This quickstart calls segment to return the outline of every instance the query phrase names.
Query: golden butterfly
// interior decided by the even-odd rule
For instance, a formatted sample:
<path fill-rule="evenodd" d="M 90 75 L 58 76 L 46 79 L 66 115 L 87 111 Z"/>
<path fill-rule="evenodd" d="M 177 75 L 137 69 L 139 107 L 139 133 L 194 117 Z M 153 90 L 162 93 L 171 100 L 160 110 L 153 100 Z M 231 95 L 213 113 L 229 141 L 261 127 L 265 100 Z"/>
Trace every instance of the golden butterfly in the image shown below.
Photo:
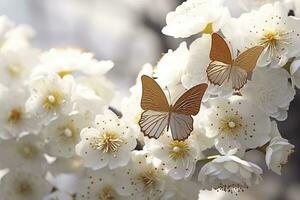
<path fill-rule="evenodd" d="M 193 87 L 185 92 L 182 96 L 178 98 L 174 105 L 170 105 L 163 91 L 157 83 L 151 78 L 145 75 L 143 75 L 141 79 L 142 81 L 142 93 L 141 106 L 144 111 L 141 116 L 139 123 L 141 130 L 144 134 L 146 136 L 150 138 L 159 138 L 167 126 L 167 130 L 171 129 L 172 136 L 174 140 L 184 140 L 188 138 L 190 134 L 193 130 L 193 120 L 192 116 L 197 115 L 200 109 L 202 98 L 208 86 L 207 84 L 200 84 Z"/>
<path fill-rule="evenodd" d="M 236 90 L 240 90 L 247 82 L 248 77 L 248 73 L 253 71 L 256 65 L 258 59 L 264 49 L 264 46 L 255 46 L 250 48 L 243 52 L 235 59 L 232 58 L 231 52 L 225 40 L 221 36 L 216 33 L 212 33 L 212 43 L 210 53 L 210 57 L 211 61 L 206 71 L 208 79 L 212 84 L 221 86 L 225 82 L 232 82 L 232 88 Z"/>

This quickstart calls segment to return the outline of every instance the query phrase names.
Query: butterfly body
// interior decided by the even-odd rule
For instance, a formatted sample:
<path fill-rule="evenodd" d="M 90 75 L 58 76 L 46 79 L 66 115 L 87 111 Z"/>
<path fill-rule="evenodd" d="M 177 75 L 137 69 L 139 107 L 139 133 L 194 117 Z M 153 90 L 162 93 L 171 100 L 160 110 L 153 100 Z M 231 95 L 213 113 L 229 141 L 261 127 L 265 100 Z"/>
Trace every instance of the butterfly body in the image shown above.
<path fill-rule="evenodd" d="M 232 82 L 232 88 L 236 90 L 240 90 L 246 83 L 248 78 L 248 73 L 252 71 L 255 67 L 258 59 L 265 47 L 260 46 L 256 46 L 248 49 L 240 54 L 236 59 L 232 59 L 231 52 L 225 40 L 219 35 L 216 33 L 212 33 L 212 45 L 210 53 L 210 57 L 211 61 L 206 71 L 209 82 L 213 84 L 213 85 L 217 85 L 222 86 L 224 82 Z"/>
<path fill-rule="evenodd" d="M 174 105 L 169 103 L 164 93 L 160 87 L 153 79 L 149 77 L 144 75 L 142 78 L 142 82 L 143 90 L 141 104 L 142 109 L 145 110 L 142 114 L 140 119 L 139 124 L 144 135 L 150 138 L 158 138 L 163 132 L 167 127 L 167 131 L 171 128 L 172 135 L 174 140 L 185 140 L 189 135 L 193 129 L 193 119 L 190 115 L 195 115 L 199 112 L 202 98 L 207 88 L 207 84 L 201 84 L 194 87 L 187 91 L 176 101 Z"/>
<path fill-rule="evenodd" d="M 173 111 L 172 106 L 171 104 L 169 111 L 169 114 L 167 127 L 167 131 L 169 131 L 170 125 L 171 116 Z"/>

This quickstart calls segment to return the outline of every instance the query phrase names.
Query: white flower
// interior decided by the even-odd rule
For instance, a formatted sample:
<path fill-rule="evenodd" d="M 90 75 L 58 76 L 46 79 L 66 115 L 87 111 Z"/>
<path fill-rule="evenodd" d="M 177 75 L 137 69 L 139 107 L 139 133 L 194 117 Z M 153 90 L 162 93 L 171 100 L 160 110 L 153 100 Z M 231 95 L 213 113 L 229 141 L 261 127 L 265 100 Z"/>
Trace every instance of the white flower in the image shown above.
<path fill-rule="evenodd" d="M 30 27 L 26 25 L 17 25 L 17 26 L 5 16 L 0 16 L 0 49 L 2 52 L 9 51 L 14 51 L 19 49 L 23 49 L 23 50 L 29 47 L 30 47 L 30 40 L 34 35 L 35 34 L 34 30 Z"/>
<path fill-rule="evenodd" d="M 206 117 L 204 121 L 207 137 L 215 137 L 215 145 L 218 150 L 223 154 L 227 153 L 233 149 L 238 149 L 242 154 L 245 149 L 250 149 L 259 147 L 267 143 L 270 139 L 269 135 L 271 128 L 271 124 L 270 120 L 266 114 L 265 114 L 253 104 L 249 101 L 241 97 L 234 96 L 227 100 L 222 98 L 213 99 L 209 101 L 210 107 L 206 112 Z"/>
<path fill-rule="evenodd" d="M 135 133 L 137 133 L 137 137 L 140 142 L 144 142 L 144 135 L 140 130 L 139 122 L 141 115 L 143 111 L 140 105 L 141 101 L 141 89 L 140 91 L 134 92 L 128 97 L 122 99 L 121 106 L 122 118 Z"/>
<path fill-rule="evenodd" d="M 172 36 L 176 38 L 180 37 L 182 38 L 190 36 L 201 32 L 206 33 L 217 32 L 222 26 L 224 22 L 230 15 L 228 9 L 223 6 L 223 0 L 188 0 L 177 7 L 175 11 L 168 13 L 166 20 L 167 24 L 162 31 L 164 34 Z"/>
<path fill-rule="evenodd" d="M 31 44 L 30 39 L 34 37 L 35 33 L 35 32 L 30 26 L 26 25 L 19 25 L 10 30 L 5 34 L 5 41 L 2 45 L 1 51 L 14 51 L 20 49 L 26 50 L 26 49 L 30 48 Z"/>
<path fill-rule="evenodd" d="M 43 136 L 47 143 L 46 147 L 48 155 L 59 157 L 69 158 L 75 155 L 75 146 L 80 140 L 80 134 L 81 130 L 90 125 L 81 114 L 77 113 L 78 114 L 66 115 L 61 115 L 56 119 L 50 122 L 42 131 Z"/>
<path fill-rule="evenodd" d="M 208 137 L 207 136 L 206 131 L 203 124 L 203 116 L 207 115 L 206 114 L 206 109 L 207 109 L 202 103 L 200 111 L 197 115 L 193 117 L 194 121 L 194 129 L 192 133 L 193 135 L 193 139 L 197 142 L 201 152 L 205 150 L 214 147 L 214 138 Z"/>
<path fill-rule="evenodd" d="M 132 157 L 131 161 L 126 168 L 126 173 L 129 177 L 132 187 L 128 188 L 130 192 L 131 199 L 147 200 L 149 199 L 154 200 L 163 199 L 167 199 L 166 197 L 170 195 L 173 191 L 167 189 L 167 185 L 168 180 L 167 171 L 159 160 L 151 156 L 152 155 L 143 151 L 132 151 Z"/>
<path fill-rule="evenodd" d="M 44 197 L 43 200 L 73 200 L 73 198 L 69 193 L 61 191 L 56 191 Z"/>
<path fill-rule="evenodd" d="M 31 91 L 31 95 L 26 103 L 26 107 L 29 112 L 35 114 L 42 122 L 46 122 L 50 119 L 51 120 L 59 114 L 68 114 L 72 111 L 74 104 L 71 97 L 74 90 L 75 85 L 74 81 L 71 76 L 65 76 L 62 80 L 58 75 L 54 74 L 50 74 L 47 76 L 42 76 L 32 80 L 30 87 Z"/>
<path fill-rule="evenodd" d="M 38 172 L 44 172 L 47 166 L 47 162 L 44 156 L 44 146 L 43 142 L 39 137 L 35 135 L 29 134 L 18 139 L 0 140 L 0 166 L 3 170 L 3 168 L 8 168 L 12 169 L 21 167 L 23 169 L 27 171 Z"/>
<path fill-rule="evenodd" d="M 39 200 L 43 198 L 44 196 L 50 192 L 52 188 L 50 184 L 40 175 L 34 172 L 30 173 L 24 171 L 16 170 L 18 171 L 12 170 L 2 178 L 1 183 L 0 194 L 1 198 L 5 199 L 6 200 Z"/>
<path fill-rule="evenodd" d="M 5 39 L 5 34 L 15 26 L 14 23 L 5 16 L 0 16 L 0 33 L 1 43 L 3 43 Z"/>
<path fill-rule="evenodd" d="M 1 88 L 0 97 L 0 104 L 4 106 L 0 106 L 0 130 L 2 138 L 12 137 L 16 137 L 23 132 L 29 131 L 34 132 L 38 132 L 40 128 L 34 119 L 31 114 L 26 111 L 25 104 L 26 101 L 29 96 L 29 92 L 23 88 L 15 88 L 11 89 L 5 88 Z"/>
<path fill-rule="evenodd" d="M 270 142 L 270 143 L 266 149 L 266 163 L 269 169 L 270 169 L 281 176 L 281 172 L 282 166 L 286 164 L 291 153 L 293 153 L 294 145 L 290 144 L 287 139 L 282 138 L 277 127 L 277 125 L 275 121 L 272 124 L 272 135 L 274 135 L 274 136 Z"/>
<path fill-rule="evenodd" d="M 4 85 L 8 87 L 17 86 L 17 87 L 24 84 L 28 81 L 30 74 L 32 70 L 38 62 L 39 51 L 38 51 L 34 49 L 17 49 L 19 50 L 10 51 L 6 51 L 0 54 L 1 61 L 0 76 L 0 82 Z"/>
<path fill-rule="evenodd" d="M 270 3 L 274 3 L 279 0 L 249 0 L 251 1 L 247 0 L 238 0 L 239 2 L 239 3 L 244 10 L 248 11 L 259 8 L 260 7 L 266 4 Z"/>
<path fill-rule="evenodd" d="M 66 75 L 72 75 L 75 73 L 82 73 L 88 75 L 103 75 L 111 69 L 114 65 L 112 61 L 97 61 L 92 53 L 84 53 L 81 49 L 69 48 L 64 49 L 51 49 L 47 52 L 43 53 L 41 57 L 39 66 L 36 67 L 34 73 L 33 71 L 33 76 L 50 73 L 57 73 L 60 77 L 64 77 Z"/>
<path fill-rule="evenodd" d="M 261 168 L 255 164 L 241 159 L 235 156 L 229 155 L 221 156 L 216 158 L 202 167 L 198 177 L 198 179 L 206 189 L 213 189 L 234 192 L 234 193 L 242 191 L 247 188 L 255 184 L 259 184 L 262 178 L 260 176 L 263 172 Z"/>
<path fill-rule="evenodd" d="M 143 75 L 147 75 L 152 76 L 153 74 L 153 66 L 149 64 L 145 64 L 143 67 L 136 80 L 136 84 L 130 88 L 130 96 L 122 99 L 121 106 L 122 119 L 132 128 L 135 133 L 137 133 L 137 137 L 140 142 L 144 142 L 144 134 L 140 131 L 140 127 L 138 123 L 140 119 L 141 115 L 143 111 L 140 105 L 141 101 L 142 93 L 142 89 L 141 76 Z"/>
<path fill-rule="evenodd" d="M 173 140 L 170 132 L 168 132 L 163 134 L 158 140 L 153 139 L 149 139 L 145 140 L 145 149 L 153 154 L 153 156 L 161 160 L 164 167 L 168 170 L 168 174 L 175 180 L 186 179 L 192 176 L 195 168 L 196 162 L 202 157 L 197 139 L 197 137 L 192 134 L 189 138 L 183 141 L 177 141 Z"/>
<path fill-rule="evenodd" d="M 99 169 L 107 166 L 111 169 L 113 169 L 127 165 L 130 159 L 130 153 L 136 146 L 136 140 L 135 135 L 129 127 L 125 125 L 123 121 L 118 119 L 116 115 L 109 111 L 105 111 L 104 115 L 100 115 L 96 116 L 95 123 L 94 127 L 90 127 L 83 129 L 80 135 L 81 141 L 76 146 L 76 153 L 84 159 L 84 163 L 86 167 L 94 169 Z"/>
<path fill-rule="evenodd" d="M 292 85 L 290 84 L 289 80 L 290 76 L 287 71 L 283 69 L 257 68 L 253 73 L 252 80 L 248 82 L 246 86 L 241 90 L 243 96 L 251 101 L 263 111 L 270 116 L 279 120 L 285 120 L 287 117 L 287 111 L 289 107 L 290 103 L 294 98 L 296 92 Z"/>
<path fill-rule="evenodd" d="M 63 191 L 71 194 L 75 194 L 76 193 L 78 189 L 80 184 L 80 180 L 83 178 L 84 174 L 85 173 L 77 174 L 79 173 L 65 174 L 60 174 L 56 176 L 52 176 L 52 174 L 48 173 L 47 174 L 46 179 L 51 183 L 56 190 Z"/>
<path fill-rule="evenodd" d="M 274 4 L 268 4 L 264 5 L 258 10 L 254 10 L 249 13 L 242 14 L 238 19 L 234 19 L 228 23 L 222 31 L 232 44 L 235 47 L 241 51 L 256 45 L 261 45 L 265 47 L 265 49 L 258 62 L 258 66 L 265 66 L 271 63 L 271 67 L 281 67 L 286 64 L 289 58 L 292 58 L 299 51 L 298 48 L 300 44 L 300 20 L 296 18 L 287 15 L 288 11 L 283 4 L 277 2 Z"/>
<path fill-rule="evenodd" d="M 293 61 L 290 66 L 290 72 L 292 77 L 292 81 L 294 85 L 298 88 L 300 88 L 300 69 L 299 71 L 300 67 L 300 57 L 299 57 L 294 60 Z"/>
<path fill-rule="evenodd" d="M 82 182 L 76 195 L 76 200 L 99 199 L 103 200 L 110 199 L 124 199 L 124 200 L 128 199 L 129 193 L 128 187 L 131 187 L 130 182 L 125 173 L 124 169 L 120 169 L 117 171 L 111 170 L 107 168 L 104 168 L 99 170 L 94 171 L 88 170 L 85 178 Z"/>
<path fill-rule="evenodd" d="M 104 76 L 96 75 L 92 75 L 94 76 L 81 77 L 77 78 L 78 83 L 79 83 L 89 88 L 94 91 L 96 95 L 100 97 L 104 102 L 104 103 L 109 104 L 115 95 L 115 89 L 113 83 Z"/>
<path fill-rule="evenodd" d="M 203 36 L 199 38 L 192 42 L 190 46 L 190 52 L 186 69 L 182 78 L 182 82 L 185 87 L 189 88 L 197 84 L 204 83 L 208 83 L 207 75 L 206 70 L 210 62 L 211 62 L 209 56 L 209 50 L 211 47 L 211 36 L 209 35 L 203 35 Z"/>
<path fill-rule="evenodd" d="M 187 66 L 181 78 L 182 83 L 184 87 L 188 89 L 198 84 L 207 83 L 209 86 L 204 95 L 203 101 L 207 101 L 211 95 L 216 96 L 228 96 L 232 94 L 233 90 L 231 84 L 225 84 L 222 86 L 215 86 L 208 81 L 207 74 L 206 70 L 210 62 L 209 54 L 209 50 L 211 47 L 211 35 L 203 35 L 202 37 L 195 40 L 190 46 L 190 52 L 188 60 Z"/>
<path fill-rule="evenodd" d="M 176 86 L 176 85 L 181 83 L 181 77 L 187 65 L 189 56 L 189 51 L 185 42 L 182 42 L 178 48 L 174 51 L 170 50 L 161 58 L 157 65 L 155 72 L 155 76 L 157 77 L 157 81 L 160 85 L 162 88 L 167 87 Z"/>
<path fill-rule="evenodd" d="M 79 84 L 76 84 L 74 88 L 73 86 L 72 99 L 70 100 L 74 101 L 74 111 L 76 111 L 80 113 L 86 117 L 88 119 L 93 120 L 97 114 L 102 113 L 105 108 L 108 106 L 104 104 L 104 102 L 101 97 L 98 96 L 94 91 L 87 87 Z"/>

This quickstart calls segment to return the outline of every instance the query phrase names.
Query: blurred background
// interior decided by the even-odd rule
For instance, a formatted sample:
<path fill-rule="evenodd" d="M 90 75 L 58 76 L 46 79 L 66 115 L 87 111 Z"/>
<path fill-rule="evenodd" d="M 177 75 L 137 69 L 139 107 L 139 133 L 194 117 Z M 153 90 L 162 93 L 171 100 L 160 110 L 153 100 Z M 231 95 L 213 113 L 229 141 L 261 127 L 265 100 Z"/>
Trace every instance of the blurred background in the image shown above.
<path fill-rule="evenodd" d="M 164 35 L 160 32 L 165 23 L 165 17 L 168 12 L 174 9 L 184 1 L 178 0 L 61 0 L 0 0 L 0 15 L 6 15 L 13 21 L 19 24 L 29 24 L 35 29 L 37 34 L 34 41 L 34 45 L 39 48 L 46 50 L 52 47 L 64 47 L 71 46 L 80 47 L 89 52 L 94 52 L 97 59 L 112 59 L 116 65 L 108 75 L 114 82 L 118 90 L 122 91 L 122 95 L 128 94 L 128 88 L 133 85 L 136 76 L 142 65 L 148 62 L 155 65 L 161 56 L 161 54 L 169 49 L 175 49 L 181 41 Z M 296 147 L 290 161 L 283 171 L 283 175 L 281 177 L 267 171 L 263 184 L 235 197 L 221 193 L 202 192 L 200 199 L 204 199 L 208 198 L 212 200 L 218 199 L 273 200 L 300 200 L 300 175 L 299 171 L 300 161 L 300 125 L 299 121 L 300 105 L 300 94 L 298 90 L 298 94 L 291 105 L 288 120 L 280 123 L 280 129 L 285 138 L 289 139 Z M 229 6 L 236 4 L 236 0 L 227 0 L 226 2 Z M 237 17 L 240 13 L 240 9 L 231 10 Z M 263 160 L 262 156 L 261 158 L 250 158 Z"/>

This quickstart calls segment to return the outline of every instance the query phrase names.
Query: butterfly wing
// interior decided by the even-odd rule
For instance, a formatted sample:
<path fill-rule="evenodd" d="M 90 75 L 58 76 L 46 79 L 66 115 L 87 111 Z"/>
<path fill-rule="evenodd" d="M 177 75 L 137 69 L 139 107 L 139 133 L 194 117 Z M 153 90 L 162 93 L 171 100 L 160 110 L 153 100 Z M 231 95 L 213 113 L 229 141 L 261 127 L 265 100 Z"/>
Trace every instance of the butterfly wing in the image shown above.
<path fill-rule="evenodd" d="M 236 90 L 240 90 L 247 82 L 248 75 L 247 71 L 238 67 L 233 67 L 231 72 L 231 76 L 230 76 L 232 84 L 232 88 Z"/>
<path fill-rule="evenodd" d="M 192 131 L 193 131 L 193 118 L 189 115 L 180 114 L 176 113 L 172 113 L 170 117 L 170 126 L 173 139 L 181 141 L 187 139 Z"/>
<path fill-rule="evenodd" d="M 221 86 L 226 80 L 229 80 L 230 74 L 231 73 L 232 59 L 231 52 L 226 42 L 221 36 L 216 33 L 212 33 L 212 43 L 210 53 L 210 58 L 212 62 L 209 65 L 206 71 L 208 79 L 212 84 Z"/>
<path fill-rule="evenodd" d="M 169 113 L 167 112 L 160 112 L 149 110 L 148 111 L 144 111 L 141 116 L 139 123 L 141 130 L 144 134 L 146 136 L 150 138 L 159 138 L 162 133 L 168 124 L 169 118 Z"/>
<path fill-rule="evenodd" d="M 172 134 L 173 139 L 176 140 L 184 140 L 189 137 L 190 134 L 193 130 L 193 119 L 190 115 L 195 115 L 199 112 L 202 99 L 206 90 L 208 86 L 207 84 L 200 84 L 193 87 L 184 93 L 176 102 L 172 108 L 172 112 L 170 116 L 170 126 Z"/>
<path fill-rule="evenodd" d="M 245 51 L 238 56 L 234 61 L 233 66 L 238 67 L 247 71 L 247 72 L 251 72 L 255 67 L 258 59 L 262 52 L 263 52 L 264 48 L 263 46 L 257 46 L 250 48 Z"/>
<path fill-rule="evenodd" d="M 177 100 L 172 108 L 172 113 L 175 112 L 173 113 L 188 115 L 195 115 L 199 112 L 202 99 L 206 90 L 208 86 L 207 84 L 200 84 L 193 87 L 187 91 Z"/>
<path fill-rule="evenodd" d="M 210 59 L 213 61 L 218 61 L 228 65 L 231 65 L 232 63 L 232 59 L 231 52 L 226 42 L 219 34 L 215 33 L 213 33 L 212 36 L 212 41 L 210 53 Z"/>
<path fill-rule="evenodd" d="M 233 89 L 238 90 L 239 90 L 247 83 L 248 73 L 249 72 L 253 71 L 256 65 L 258 59 L 264 49 L 264 47 L 260 46 L 256 46 L 247 50 L 240 54 L 234 62 L 233 65 L 231 72 L 230 79 L 231 77 L 232 85 Z"/>
<path fill-rule="evenodd" d="M 142 95 L 141 106 L 144 111 L 141 116 L 139 123 L 141 130 L 144 134 L 150 138 L 159 138 L 163 131 L 168 125 L 169 121 L 169 104 L 166 97 L 164 93 L 158 84 L 151 78 L 143 74 L 142 78 L 142 90 L 143 88 Z"/>
<path fill-rule="evenodd" d="M 227 80 L 229 80 L 231 72 L 232 66 L 221 62 L 215 61 L 214 61 L 210 63 L 206 71 L 207 73 L 208 80 L 214 85 L 218 85 L 220 86 Z"/>
<path fill-rule="evenodd" d="M 142 81 L 142 93 L 141 106 L 143 110 L 149 110 L 161 112 L 168 112 L 169 110 L 169 104 L 166 97 L 164 93 L 158 84 L 151 78 L 145 75 L 143 75 L 141 79 Z"/>

